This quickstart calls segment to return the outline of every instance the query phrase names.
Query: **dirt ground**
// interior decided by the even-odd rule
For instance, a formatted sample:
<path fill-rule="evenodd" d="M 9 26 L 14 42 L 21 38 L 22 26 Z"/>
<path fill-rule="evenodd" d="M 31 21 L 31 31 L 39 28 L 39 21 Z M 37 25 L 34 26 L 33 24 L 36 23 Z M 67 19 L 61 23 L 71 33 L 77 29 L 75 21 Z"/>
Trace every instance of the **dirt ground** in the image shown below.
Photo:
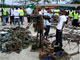
<path fill-rule="evenodd" d="M 18 54 L 14 52 L 10 54 L 7 54 L 7 53 L 2 53 L 0 52 L 0 60 L 39 60 L 39 53 L 36 52 L 32 52 L 30 51 L 31 50 L 31 46 L 26 49 L 25 49 L 20 52 L 20 54 Z M 64 47 L 64 50 L 70 54 L 77 51 L 78 50 L 78 48 L 75 48 L 74 50 L 72 50 L 70 48 L 72 48 L 77 45 L 76 43 L 70 43 L 70 48 L 69 48 L 69 44 L 66 47 Z M 3 26 L 1 25 L 2 23 L 0 22 L 0 29 L 5 28 L 5 27 L 16 27 L 17 26 L 11 25 L 8 22 L 6 26 Z M 71 57 L 71 59 L 70 60 L 80 60 L 80 54 L 78 54 Z M 36 36 L 36 32 L 35 33 L 32 24 L 29 29 L 31 31 L 31 33 L 33 36 Z M 28 25 L 26 17 L 24 18 L 24 25 L 21 25 L 21 27 L 24 27 L 25 28 Z M 50 33 L 55 33 L 56 30 L 52 28 L 50 29 Z M 55 40 L 55 38 L 52 38 L 52 39 L 50 38 L 49 40 L 50 40 L 51 43 L 53 40 Z M 63 41 L 63 45 L 65 45 L 67 43 L 67 41 Z M 1 20 L 0 20 L 1 21 Z M 79 45 L 80 46 L 80 45 Z M 80 50 L 80 49 L 79 49 Z M 80 52 L 80 51 L 79 51 Z"/>

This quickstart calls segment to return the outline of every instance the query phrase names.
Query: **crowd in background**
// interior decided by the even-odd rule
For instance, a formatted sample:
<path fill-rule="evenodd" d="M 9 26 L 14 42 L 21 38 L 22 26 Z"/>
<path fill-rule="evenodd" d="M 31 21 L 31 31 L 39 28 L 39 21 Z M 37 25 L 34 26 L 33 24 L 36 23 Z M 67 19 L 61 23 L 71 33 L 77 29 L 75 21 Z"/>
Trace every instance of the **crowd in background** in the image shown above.
<path fill-rule="evenodd" d="M 5 8 L 2 8 L 1 11 L 1 16 L 2 26 L 5 26 L 7 22 L 8 24 L 10 21 L 10 25 L 14 24 L 15 26 L 16 24 L 16 22 L 17 20 L 19 27 L 21 22 L 22 25 L 23 23 L 23 17 L 24 13 L 22 8 L 14 8 L 16 9 L 12 8 L 7 11 Z M 10 16 L 10 20 L 9 22 L 9 18 Z M 8 12 L 9 10 L 9 14 Z"/>
<path fill-rule="evenodd" d="M 23 9 L 22 7 L 20 8 L 11 8 L 7 10 L 8 9 L 2 8 L 1 11 L 1 16 L 2 26 L 5 26 L 7 24 L 5 23 L 10 23 L 11 26 L 13 24 L 16 25 L 15 21 L 16 22 L 17 20 L 18 24 L 19 25 L 23 25 L 24 18 L 22 17 L 26 16 L 28 20 L 29 23 L 31 21 L 30 16 L 33 12 L 35 9 L 32 9 L 28 7 L 29 8 Z M 80 22 L 80 15 L 79 10 L 72 10 L 74 9 L 67 10 L 63 9 L 65 12 L 65 14 L 69 21 L 70 18 L 72 20 L 72 24 L 73 26 L 77 25 L 78 26 Z M 54 8 L 56 9 L 47 9 L 49 8 L 45 9 L 41 8 L 43 9 L 38 9 L 39 14 L 42 15 L 48 15 L 49 16 L 51 21 L 53 21 L 57 19 L 58 19 L 58 18 L 60 15 L 60 9 Z M 10 16 L 10 20 L 9 22 L 9 18 Z M 75 15 L 76 15 L 76 16 L 75 17 Z M 76 19 L 77 19 L 77 20 L 76 21 Z"/>

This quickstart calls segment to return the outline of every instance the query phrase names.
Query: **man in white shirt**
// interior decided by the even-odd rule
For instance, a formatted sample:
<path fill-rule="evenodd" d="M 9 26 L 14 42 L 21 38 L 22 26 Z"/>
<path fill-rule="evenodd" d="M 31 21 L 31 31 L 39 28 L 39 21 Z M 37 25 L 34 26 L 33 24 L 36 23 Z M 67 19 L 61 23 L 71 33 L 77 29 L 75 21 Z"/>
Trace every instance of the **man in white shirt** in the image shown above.
<path fill-rule="evenodd" d="M 32 9 L 28 7 L 26 10 L 26 11 L 28 22 L 29 24 L 31 22 L 30 15 L 32 14 L 33 10 Z"/>
<path fill-rule="evenodd" d="M 45 36 L 47 41 L 48 40 L 48 36 L 50 29 L 51 24 L 49 20 L 50 20 L 50 16 L 49 18 L 48 13 L 44 13 L 44 22 L 43 20 L 44 24 L 44 30 L 45 28 L 44 38 Z"/>
<path fill-rule="evenodd" d="M 14 8 L 11 8 L 10 13 L 11 14 L 10 19 L 10 24 L 11 26 L 14 20 Z"/>
<path fill-rule="evenodd" d="M 52 10 L 48 11 L 48 16 L 50 17 L 50 21 L 54 20 L 52 19 L 53 13 L 50 11 Z"/>
<path fill-rule="evenodd" d="M 41 12 L 41 8 L 39 11 L 39 15 L 43 15 L 42 10 Z"/>
<path fill-rule="evenodd" d="M 66 16 L 63 14 L 65 14 L 63 10 L 61 10 L 61 15 L 59 17 L 58 23 L 56 29 L 56 44 L 54 45 L 58 45 L 62 50 L 63 43 L 62 45 L 62 32 L 65 24 L 67 20 Z"/>
<path fill-rule="evenodd" d="M 18 20 L 18 24 L 20 27 L 20 18 L 19 20 L 20 16 L 19 18 L 20 13 L 17 7 L 14 11 L 14 25 L 16 25 L 16 21 Z"/>
<path fill-rule="evenodd" d="M 46 9 L 43 9 L 41 10 L 43 15 L 45 15 L 45 13 L 48 13 Z"/>

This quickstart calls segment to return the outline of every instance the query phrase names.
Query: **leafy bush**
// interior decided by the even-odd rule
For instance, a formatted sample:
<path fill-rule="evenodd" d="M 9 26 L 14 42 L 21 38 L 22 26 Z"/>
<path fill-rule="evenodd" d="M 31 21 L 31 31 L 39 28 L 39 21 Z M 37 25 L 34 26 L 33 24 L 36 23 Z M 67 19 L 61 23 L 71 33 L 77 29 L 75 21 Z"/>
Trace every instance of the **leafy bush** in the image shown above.
<path fill-rule="evenodd" d="M 80 4 L 80 2 L 78 1 L 74 1 L 70 4 Z"/>
<path fill-rule="evenodd" d="M 12 5 L 0 4 L 0 7 L 12 8 L 12 7 L 16 8 L 14 7 L 21 7 L 17 5 Z"/>

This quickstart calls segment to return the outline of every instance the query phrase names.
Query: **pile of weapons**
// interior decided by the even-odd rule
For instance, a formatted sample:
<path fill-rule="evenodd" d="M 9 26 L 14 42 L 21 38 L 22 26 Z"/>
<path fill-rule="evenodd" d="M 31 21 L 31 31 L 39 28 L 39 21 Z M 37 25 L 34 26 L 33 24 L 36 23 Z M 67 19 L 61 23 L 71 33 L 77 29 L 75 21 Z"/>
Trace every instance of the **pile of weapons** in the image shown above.
<path fill-rule="evenodd" d="M 80 30 L 77 29 L 77 30 L 72 29 L 72 30 L 68 32 L 68 33 L 63 35 L 64 40 L 67 40 L 73 42 L 79 43 L 80 41 Z"/>
<path fill-rule="evenodd" d="M 0 51 L 5 52 L 13 52 L 13 51 L 18 53 L 23 49 L 28 47 L 31 43 L 33 39 L 33 38 L 30 33 L 30 32 L 27 28 L 17 27 L 15 28 L 5 28 L 0 31 L 1 32 L 0 35 Z"/>
<path fill-rule="evenodd" d="M 55 55 L 54 49 L 55 48 L 50 45 L 48 45 L 48 47 L 44 49 L 43 48 L 43 52 L 42 50 L 39 55 L 39 59 L 44 60 L 69 60 L 70 59 L 70 55 L 64 51 L 55 52 L 57 53 Z M 61 52 L 60 54 L 58 53 Z"/>

